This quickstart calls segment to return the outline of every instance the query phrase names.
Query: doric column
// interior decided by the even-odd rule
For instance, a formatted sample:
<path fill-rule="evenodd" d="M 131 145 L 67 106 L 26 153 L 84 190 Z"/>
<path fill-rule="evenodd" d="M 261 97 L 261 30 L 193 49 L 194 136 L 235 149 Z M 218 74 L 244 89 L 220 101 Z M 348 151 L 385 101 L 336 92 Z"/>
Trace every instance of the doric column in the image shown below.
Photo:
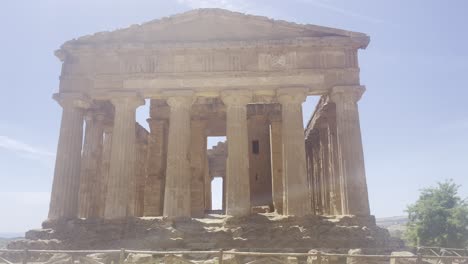
<path fill-rule="evenodd" d="M 211 193 L 212 195 L 211 185 L 211 181 L 212 179 L 210 173 L 209 167 L 209 163 L 208 156 L 206 156 L 205 161 L 204 177 L 205 185 L 205 190 L 204 188 L 205 196 L 205 210 L 212 210 L 212 200 Z"/>
<path fill-rule="evenodd" d="M 333 211 L 331 212 L 336 215 L 340 215 L 343 214 L 342 211 L 341 187 L 340 184 L 339 163 L 338 156 L 337 139 L 336 132 L 336 123 L 335 110 L 328 112 L 328 120 L 329 142 L 330 147 L 329 151 L 330 167 L 331 170 L 330 185 L 331 183 L 330 200 Z"/>
<path fill-rule="evenodd" d="M 163 215 L 170 218 L 181 217 L 191 217 L 191 211 L 190 207 L 191 203 L 190 194 L 191 196 L 190 185 L 191 181 L 190 164 L 188 159 L 190 144 L 191 133 L 190 124 L 190 111 L 193 100 L 193 92 L 189 91 L 182 91 L 171 95 L 166 101 L 170 107 L 170 114 L 168 140 L 167 161 L 166 178 Z"/>
<path fill-rule="evenodd" d="M 107 187 L 109 176 L 110 162 L 112 143 L 112 135 L 113 125 L 105 125 L 104 128 L 103 150 L 102 153 L 101 170 L 102 184 L 100 190 L 99 207 L 98 212 L 99 210 L 99 217 L 103 218 L 104 216 L 105 207 L 106 201 Z"/>
<path fill-rule="evenodd" d="M 136 154 L 135 161 L 136 165 L 135 170 L 135 181 L 134 208 L 135 216 L 140 217 L 144 215 L 144 203 L 145 183 L 147 176 L 147 168 L 148 138 L 148 133 L 145 128 L 138 124 L 136 124 Z"/>
<path fill-rule="evenodd" d="M 145 184 L 144 207 L 144 216 L 161 216 L 163 213 L 164 189 L 164 182 L 166 170 L 167 148 L 167 136 L 168 124 L 167 120 L 151 118 L 147 119 L 150 129 L 150 134 L 148 140 L 148 173 Z"/>
<path fill-rule="evenodd" d="M 133 178 L 135 174 L 135 158 L 136 148 L 135 139 L 136 135 L 135 130 L 135 115 L 137 107 L 144 104 L 144 100 L 134 94 L 118 93 L 116 97 L 111 99 L 112 104 L 114 105 L 115 111 L 110 162 L 109 176 L 107 184 L 106 205 L 104 215 L 105 219 L 112 219 L 121 218 L 129 216 L 134 216 L 134 212 L 131 209 L 130 191 L 132 190 L 135 183 Z"/>
<path fill-rule="evenodd" d="M 282 133 L 283 155 L 283 172 L 284 190 L 283 213 L 287 215 L 291 215 L 302 216 L 310 213 L 311 209 L 307 185 L 306 157 L 305 156 L 305 141 L 302 111 L 302 104 L 305 100 L 306 96 L 304 90 L 299 88 L 290 88 L 288 89 L 282 89 L 278 90 L 278 100 L 282 106 Z"/>
<path fill-rule="evenodd" d="M 249 215 L 251 211 L 250 198 L 249 160 L 248 143 L 247 116 L 247 104 L 251 101 L 252 95 L 250 91 L 244 90 L 231 90 L 229 91 L 223 91 L 221 98 L 226 106 L 226 130 L 228 149 L 228 155 L 226 165 L 226 178 L 225 182 L 226 190 L 226 215 L 241 216 Z"/>
<path fill-rule="evenodd" d="M 99 208 L 101 189 L 103 182 L 101 171 L 102 153 L 103 147 L 104 113 L 94 109 L 90 109 L 87 113 L 85 118 L 86 122 L 85 135 L 81 166 L 81 171 L 79 195 L 79 217 L 84 218 L 95 218 L 99 217 Z"/>
<path fill-rule="evenodd" d="M 337 135 L 338 155 L 341 179 L 343 213 L 354 215 L 370 215 L 366 179 L 361 135 L 357 102 L 360 98 L 365 90 L 364 86 L 341 86 L 333 88 L 329 98 L 336 104 L 336 123 Z"/>
<path fill-rule="evenodd" d="M 329 145 L 329 141 L 328 128 L 326 123 L 322 120 L 318 123 L 319 146 L 320 172 L 320 176 L 321 202 L 322 202 L 321 206 L 323 209 L 323 214 L 327 215 L 331 214 L 330 206 L 330 174 Z"/>
<path fill-rule="evenodd" d="M 205 208 L 204 195 L 204 189 L 205 182 L 204 182 L 206 158 L 207 148 L 206 125 L 206 120 L 195 119 L 191 121 L 190 163 L 192 175 L 191 180 L 191 213 L 192 217 L 203 217 Z"/>
<path fill-rule="evenodd" d="M 282 168 L 283 164 L 282 155 L 282 143 L 281 126 L 282 126 L 280 118 L 271 120 L 270 125 L 270 136 L 271 158 L 271 163 L 272 185 L 272 195 L 275 211 L 279 214 L 283 214 L 283 175 Z"/>
<path fill-rule="evenodd" d="M 73 218 L 77 217 L 78 211 L 78 201 L 80 178 L 81 156 L 83 133 L 83 124 L 84 108 L 89 107 L 89 103 L 83 95 L 74 93 L 66 94 L 55 94 L 54 97 L 63 108 L 59 140 L 57 149 L 55 169 L 51 197 L 48 219 Z"/>
<path fill-rule="evenodd" d="M 313 130 L 311 136 L 311 151 L 312 155 L 311 160 L 311 167 L 313 171 L 311 181 L 313 190 L 311 192 L 312 198 L 311 196 L 312 209 L 316 215 L 320 215 L 324 214 L 324 209 L 322 205 L 322 194 L 323 190 L 321 187 L 321 164 L 320 153 L 319 134 L 317 130 Z"/>

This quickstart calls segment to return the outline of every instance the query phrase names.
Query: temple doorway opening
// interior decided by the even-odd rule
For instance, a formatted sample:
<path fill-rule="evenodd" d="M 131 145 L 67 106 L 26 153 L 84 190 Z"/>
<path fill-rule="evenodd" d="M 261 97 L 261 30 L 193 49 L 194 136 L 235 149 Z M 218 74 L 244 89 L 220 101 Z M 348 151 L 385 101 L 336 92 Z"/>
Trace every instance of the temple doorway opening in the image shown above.
<path fill-rule="evenodd" d="M 207 183 L 205 191 L 206 199 L 206 213 L 224 214 L 225 204 L 225 182 L 226 170 L 225 170 L 227 155 L 227 151 L 226 136 L 207 136 L 207 168 L 206 179 Z"/>
<path fill-rule="evenodd" d="M 223 200 L 224 187 L 223 185 L 224 181 L 222 177 L 216 176 L 212 178 L 211 185 L 211 194 L 212 198 L 211 205 L 212 211 L 216 213 L 223 213 Z"/>

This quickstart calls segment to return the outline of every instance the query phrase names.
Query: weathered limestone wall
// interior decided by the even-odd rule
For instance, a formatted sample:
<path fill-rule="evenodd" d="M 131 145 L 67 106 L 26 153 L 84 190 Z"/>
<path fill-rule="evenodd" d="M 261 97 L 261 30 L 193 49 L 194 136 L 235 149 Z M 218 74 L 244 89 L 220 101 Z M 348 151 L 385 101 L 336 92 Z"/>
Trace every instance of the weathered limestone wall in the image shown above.
<path fill-rule="evenodd" d="M 250 190 L 251 206 L 259 206 L 272 205 L 272 188 L 270 144 L 269 123 L 268 116 L 264 115 L 256 115 L 252 116 L 249 116 L 248 121 L 249 162 L 250 184 Z"/>
<path fill-rule="evenodd" d="M 270 137 L 271 167 L 272 189 L 272 198 L 275 211 L 279 214 L 283 214 L 283 201 L 284 197 L 283 176 L 283 169 L 282 146 L 282 135 L 281 131 L 282 127 L 281 120 L 280 118 L 276 118 L 270 120 Z"/>

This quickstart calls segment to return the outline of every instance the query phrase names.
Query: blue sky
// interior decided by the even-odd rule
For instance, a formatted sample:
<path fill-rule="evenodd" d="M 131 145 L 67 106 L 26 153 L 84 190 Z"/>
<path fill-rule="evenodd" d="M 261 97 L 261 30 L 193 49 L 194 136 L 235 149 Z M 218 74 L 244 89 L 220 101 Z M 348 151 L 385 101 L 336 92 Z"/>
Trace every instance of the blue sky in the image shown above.
<path fill-rule="evenodd" d="M 361 80 L 368 89 L 359 104 L 371 209 L 377 217 L 402 215 L 407 204 L 415 201 L 421 188 L 433 185 L 450 177 L 463 186 L 459 191 L 464 198 L 468 196 L 468 73 L 467 1 L 396 0 L 392 1 L 374 0 L 351 1 L 347 0 L 258 0 L 177 0 L 171 1 L 127 0 L 83 0 L 77 1 L 50 0 L 34 1 L 2 1 L 0 12 L 0 90 L 0 213 L 0 232 L 21 232 L 39 226 L 46 217 L 53 173 L 55 151 L 58 137 L 61 109 L 50 97 L 57 90 L 61 64 L 53 53 L 62 43 L 70 39 L 95 32 L 120 28 L 200 7 L 218 7 L 290 21 L 328 26 L 367 33 L 372 38 L 369 47 L 360 53 Z M 317 98 L 310 98 L 304 105 L 305 119 L 309 118 Z M 138 120 L 143 123 L 148 114 L 148 106 L 138 108 Z"/>

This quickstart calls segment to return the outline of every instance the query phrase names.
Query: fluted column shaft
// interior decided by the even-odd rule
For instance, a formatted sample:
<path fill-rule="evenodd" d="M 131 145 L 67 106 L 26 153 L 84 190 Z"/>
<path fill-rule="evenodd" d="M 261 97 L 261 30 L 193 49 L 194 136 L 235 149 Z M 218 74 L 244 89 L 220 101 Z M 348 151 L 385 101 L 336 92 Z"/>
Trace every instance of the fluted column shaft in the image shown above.
<path fill-rule="evenodd" d="M 104 132 L 103 147 L 101 163 L 101 169 L 102 185 L 100 186 L 99 205 L 98 213 L 99 217 L 103 218 L 106 205 L 107 187 L 109 177 L 110 163 L 111 152 L 112 144 L 112 132 L 113 126 L 104 126 Z"/>
<path fill-rule="evenodd" d="M 150 127 L 150 132 L 148 146 L 148 173 L 145 184 L 144 207 L 144 216 L 161 216 L 163 212 L 164 190 L 165 186 L 164 182 L 166 170 L 167 136 L 167 121 L 165 120 L 151 118 L 147 120 Z"/>
<path fill-rule="evenodd" d="M 272 120 L 270 126 L 270 136 L 271 158 L 272 187 L 272 195 L 275 211 L 279 214 L 283 214 L 283 175 L 282 168 L 283 164 L 282 153 L 282 141 L 281 128 L 282 124 L 281 120 Z"/>
<path fill-rule="evenodd" d="M 334 112 L 330 116 L 328 120 L 329 140 L 330 149 L 329 150 L 329 154 L 331 173 L 330 182 L 331 180 L 331 187 L 330 198 L 333 211 L 333 214 L 338 215 L 344 214 L 342 212 L 341 188 L 340 183 L 339 165 L 338 154 L 337 141 L 336 130 L 336 118 Z"/>
<path fill-rule="evenodd" d="M 191 213 L 192 217 L 204 217 L 205 203 L 204 198 L 205 188 L 205 180 L 204 182 L 207 148 L 206 125 L 206 120 L 193 119 L 191 123 L 190 163 L 192 175 L 191 180 Z"/>
<path fill-rule="evenodd" d="M 135 183 L 134 208 L 135 216 L 139 217 L 143 216 L 144 210 L 144 204 L 145 182 L 147 174 L 147 164 L 148 142 L 148 135 L 146 130 L 138 124 L 136 124 L 137 133 L 136 140 L 136 154 L 135 161 L 136 165 L 135 170 L 135 177 L 134 175 Z"/>
<path fill-rule="evenodd" d="M 110 100 L 114 106 L 115 110 L 112 144 L 110 163 L 109 176 L 107 184 L 106 205 L 104 215 L 105 219 L 112 219 L 121 218 L 129 216 L 134 216 L 134 212 L 132 209 L 132 203 L 130 191 L 134 190 L 135 160 L 136 147 L 135 140 L 136 136 L 135 129 L 135 115 L 137 107 L 144 104 L 145 101 L 135 96 L 126 95 L 128 96 L 119 95 L 119 96 Z"/>
<path fill-rule="evenodd" d="M 94 218 L 99 217 L 99 198 L 103 181 L 101 173 L 102 152 L 103 144 L 103 133 L 104 127 L 103 122 L 104 118 L 104 114 L 91 109 L 85 118 L 86 122 L 85 136 L 83 148 L 79 195 L 79 217 L 84 218 Z"/>
<path fill-rule="evenodd" d="M 329 145 L 329 135 L 328 128 L 326 123 L 320 125 L 319 130 L 320 159 L 320 170 L 321 184 L 320 188 L 322 189 L 322 202 L 323 214 L 328 215 L 332 214 L 330 199 L 331 183 L 331 170 L 329 150 L 330 150 Z"/>
<path fill-rule="evenodd" d="M 188 159 L 189 153 L 191 132 L 190 125 L 190 111 L 193 100 L 192 93 L 188 91 L 186 93 L 182 92 L 180 94 L 169 97 L 166 101 L 170 107 L 170 115 L 168 139 L 167 161 L 166 178 L 163 215 L 170 218 L 183 217 L 191 217 L 191 194 L 190 185 L 191 181 L 190 164 Z"/>
<path fill-rule="evenodd" d="M 249 215 L 251 210 L 250 199 L 249 157 L 248 146 L 247 109 L 247 105 L 251 100 L 252 96 L 250 91 L 235 90 L 224 91 L 221 98 L 226 106 L 226 130 L 228 149 L 228 155 L 226 165 L 226 215 L 241 216 Z"/>
<path fill-rule="evenodd" d="M 340 169 L 342 193 L 342 209 L 344 214 L 359 215 L 370 215 L 368 196 L 365 172 L 363 151 L 357 102 L 365 90 L 364 86 L 342 86 L 338 87 L 334 87 L 330 95 L 330 99 L 336 104 L 336 124 L 337 134 L 338 156 L 340 164 Z"/>
<path fill-rule="evenodd" d="M 73 94 L 55 94 L 54 99 L 58 101 L 63 108 L 59 140 L 57 149 L 56 160 L 49 212 L 48 219 L 73 218 L 77 217 L 78 211 L 78 201 L 80 177 L 81 157 L 83 134 L 83 120 L 84 112 L 83 108 L 89 107 L 89 105 L 81 95 Z"/>
<path fill-rule="evenodd" d="M 302 104 L 306 97 L 303 89 L 289 88 L 291 89 L 283 89 L 278 91 L 278 100 L 282 106 L 282 133 L 283 155 L 283 172 L 284 190 L 283 213 L 287 215 L 291 215 L 302 216 L 310 213 L 311 209 L 310 201 L 308 191 L 307 173 L 306 168 L 305 140 L 302 116 Z"/>
<path fill-rule="evenodd" d="M 211 177 L 209 169 L 209 161 L 207 155 L 205 159 L 204 177 L 205 187 L 204 191 L 205 195 L 205 210 L 212 210 L 212 200 L 211 193 L 212 195 L 211 184 Z"/>

